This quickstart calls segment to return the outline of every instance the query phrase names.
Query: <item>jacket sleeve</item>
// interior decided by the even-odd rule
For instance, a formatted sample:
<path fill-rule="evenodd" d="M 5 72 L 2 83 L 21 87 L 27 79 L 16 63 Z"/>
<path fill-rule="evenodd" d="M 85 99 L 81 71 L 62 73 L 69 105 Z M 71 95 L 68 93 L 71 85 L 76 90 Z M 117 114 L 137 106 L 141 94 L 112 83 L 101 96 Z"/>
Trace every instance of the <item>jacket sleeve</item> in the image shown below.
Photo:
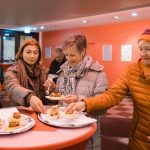
<path fill-rule="evenodd" d="M 105 72 L 101 71 L 97 77 L 95 84 L 95 87 L 93 92 L 93 96 L 98 95 L 96 94 L 101 94 L 108 89 L 108 82 Z"/>
<path fill-rule="evenodd" d="M 103 94 L 95 96 L 95 97 L 85 99 L 84 101 L 86 102 L 87 108 L 87 112 L 93 113 L 91 112 L 97 112 L 101 110 L 105 110 L 111 107 L 112 107 L 118 103 L 127 95 L 129 91 L 127 83 L 128 77 L 128 70 L 124 72 L 120 77 L 112 86 L 108 91 L 103 93 Z"/>
<path fill-rule="evenodd" d="M 14 69 L 8 69 L 5 74 L 5 80 L 4 78 L 5 88 L 12 102 L 17 105 L 26 105 L 25 100 L 25 98 L 28 94 L 33 93 L 34 93 L 34 92 L 21 86 L 19 81 L 17 77 L 17 71 L 16 69 L 12 70 Z M 15 66 L 14 67 L 15 69 Z"/>
<path fill-rule="evenodd" d="M 90 96 L 95 96 L 99 94 L 101 94 L 107 90 L 108 88 L 108 82 L 105 72 L 101 71 L 102 72 L 98 73 L 98 75 L 96 79 L 95 80 L 95 85 L 93 89 L 93 94 Z M 81 100 L 86 98 L 86 97 L 82 95 L 78 95 L 79 97 L 79 101 L 81 101 Z"/>

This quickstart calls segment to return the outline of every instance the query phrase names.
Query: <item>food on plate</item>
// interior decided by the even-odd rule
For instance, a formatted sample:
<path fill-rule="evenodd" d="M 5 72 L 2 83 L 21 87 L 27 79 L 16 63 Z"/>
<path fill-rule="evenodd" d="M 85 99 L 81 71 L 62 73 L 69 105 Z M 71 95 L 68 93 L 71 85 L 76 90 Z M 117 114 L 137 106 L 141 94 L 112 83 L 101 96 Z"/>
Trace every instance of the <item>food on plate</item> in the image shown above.
<path fill-rule="evenodd" d="M 54 116 L 59 114 L 59 109 L 57 108 L 53 108 L 50 113 L 51 116 Z"/>
<path fill-rule="evenodd" d="M 48 115 L 48 118 L 53 119 L 58 119 L 59 117 L 59 107 L 57 106 L 53 106 L 46 111 Z"/>
<path fill-rule="evenodd" d="M 21 115 L 21 113 L 19 112 L 14 112 L 10 118 L 9 117 L 9 122 L 8 127 L 17 127 L 23 125 L 23 123 L 22 123 L 24 119 Z"/>
<path fill-rule="evenodd" d="M 9 129 L 7 130 L 12 129 L 18 128 L 25 125 L 25 123 L 24 118 L 25 120 L 24 116 L 22 116 L 20 112 L 14 112 L 8 120 L 8 124 L 6 126 L 6 130 Z"/>
<path fill-rule="evenodd" d="M 61 97 L 63 95 L 59 92 L 57 93 L 53 92 L 49 95 L 52 97 Z"/>
<path fill-rule="evenodd" d="M 4 122 L 0 117 L 0 130 L 3 126 Z"/>
<path fill-rule="evenodd" d="M 20 120 L 18 120 L 11 118 L 9 121 L 9 127 L 16 127 L 20 125 Z"/>
<path fill-rule="evenodd" d="M 3 115 L 1 119 L 0 117 L 0 135 L 3 134 L 12 134 L 24 132 L 28 130 L 34 126 L 35 122 L 31 117 L 25 115 L 18 112 L 10 112 L 8 113 L 5 114 L 7 115 Z"/>
<path fill-rule="evenodd" d="M 63 95 L 59 92 L 57 93 L 53 92 L 48 96 L 46 96 L 47 99 L 52 100 L 64 100 L 65 96 Z"/>
<path fill-rule="evenodd" d="M 67 121 L 70 121 L 77 118 L 79 115 L 79 114 L 76 110 L 70 109 L 65 108 L 67 107 L 63 107 L 56 105 L 52 106 L 49 106 L 51 107 L 47 109 L 46 112 L 47 113 L 42 113 L 39 115 L 39 119 L 43 120 L 46 123 L 55 124 L 59 123 L 57 124 L 67 124 Z"/>
<path fill-rule="evenodd" d="M 72 109 L 66 109 L 65 114 L 64 118 L 65 117 L 72 118 L 77 117 L 78 114 L 77 111 L 76 111 Z"/>
<path fill-rule="evenodd" d="M 21 119 L 21 115 L 20 112 L 14 112 L 13 114 L 13 118 L 19 119 L 20 117 Z"/>
<path fill-rule="evenodd" d="M 73 114 L 74 110 L 72 109 L 67 109 L 65 113 L 68 114 Z"/>

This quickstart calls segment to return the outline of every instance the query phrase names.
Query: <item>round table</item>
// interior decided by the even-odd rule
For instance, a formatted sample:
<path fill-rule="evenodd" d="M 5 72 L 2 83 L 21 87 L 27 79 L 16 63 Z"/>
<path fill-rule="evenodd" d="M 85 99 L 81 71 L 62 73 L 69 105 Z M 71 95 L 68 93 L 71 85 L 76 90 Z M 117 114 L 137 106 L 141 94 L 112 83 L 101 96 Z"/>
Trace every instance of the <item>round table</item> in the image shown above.
<path fill-rule="evenodd" d="M 43 123 L 38 120 L 37 115 L 38 114 L 25 111 L 21 111 L 21 112 L 30 116 L 34 118 L 36 123 L 35 127 L 33 128 L 29 131 L 23 133 L 10 135 L 0 135 L 0 150 L 54 150 L 58 149 L 67 150 L 84 150 L 89 138 L 95 133 L 96 129 L 96 124 L 93 124 L 85 127 L 77 128 L 58 128 L 43 124 Z"/>

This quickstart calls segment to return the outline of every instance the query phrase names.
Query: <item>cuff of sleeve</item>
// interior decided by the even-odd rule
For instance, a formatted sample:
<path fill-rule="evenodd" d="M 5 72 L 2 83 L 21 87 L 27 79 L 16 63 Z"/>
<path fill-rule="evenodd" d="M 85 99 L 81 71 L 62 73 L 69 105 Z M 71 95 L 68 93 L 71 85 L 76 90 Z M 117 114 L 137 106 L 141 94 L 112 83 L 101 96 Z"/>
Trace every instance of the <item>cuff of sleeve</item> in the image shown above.
<path fill-rule="evenodd" d="M 80 100 L 85 103 L 85 110 L 82 112 L 87 112 L 87 105 L 85 100 L 83 99 Z"/>
<path fill-rule="evenodd" d="M 78 95 L 78 101 L 85 101 L 83 99 L 87 98 L 86 97 L 81 95 Z"/>
<path fill-rule="evenodd" d="M 35 93 L 29 93 L 25 98 L 25 105 L 30 106 L 30 100 L 31 96 L 35 96 Z"/>

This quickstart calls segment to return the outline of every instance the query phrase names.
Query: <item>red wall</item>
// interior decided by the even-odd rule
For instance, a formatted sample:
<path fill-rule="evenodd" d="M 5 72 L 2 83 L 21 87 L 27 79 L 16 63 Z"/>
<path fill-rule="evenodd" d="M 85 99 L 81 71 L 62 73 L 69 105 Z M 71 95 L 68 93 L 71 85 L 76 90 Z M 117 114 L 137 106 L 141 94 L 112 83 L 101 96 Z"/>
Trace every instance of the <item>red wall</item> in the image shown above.
<path fill-rule="evenodd" d="M 139 52 L 137 42 L 137 40 L 139 36 L 146 28 L 150 28 L 149 23 L 150 25 L 150 20 L 140 20 L 142 21 L 138 21 L 123 23 L 115 24 L 103 25 L 88 27 L 72 29 L 55 31 L 43 32 L 42 35 L 42 39 L 43 57 L 43 61 L 44 65 L 48 67 L 52 59 L 46 59 L 45 56 L 45 47 L 51 47 L 53 48 L 55 46 L 62 45 L 62 43 L 66 36 L 73 33 L 81 33 L 85 35 L 87 37 L 88 47 L 87 53 L 89 54 L 95 59 L 100 62 L 100 64 L 104 65 L 104 69 L 107 75 L 109 83 L 109 85 L 112 85 L 117 78 L 130 62 L 121 62 L 121 45 L 126 44 L 132 44 L 133 46 L 133 51 L 132 62 L 136 62 L 140 56 L 139 57 Z M 112 61 L 102 61 L 102 47 L 104 44 L 108 44 L 112 45 Z M 52 53 L 52 57 L 53 59 L 53 55 Z"/>

